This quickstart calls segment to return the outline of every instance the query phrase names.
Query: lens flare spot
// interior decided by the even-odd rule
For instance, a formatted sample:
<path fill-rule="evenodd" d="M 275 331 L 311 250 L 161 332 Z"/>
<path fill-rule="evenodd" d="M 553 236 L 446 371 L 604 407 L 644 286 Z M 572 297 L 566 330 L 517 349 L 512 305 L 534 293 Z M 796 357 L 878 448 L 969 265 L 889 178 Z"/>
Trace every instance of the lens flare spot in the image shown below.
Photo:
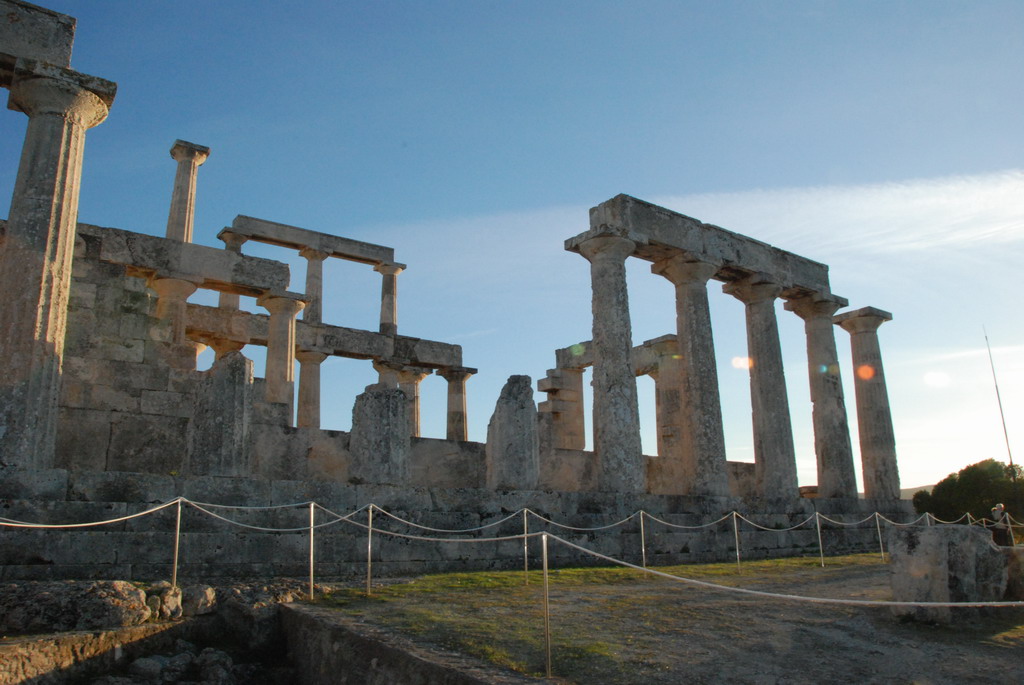
<path fill-rule="evenodd" d="M 857 377 L 863 380 L 869 380 L 873 378 L 876 373 L 874 368 L 869 365 L 866 364 L 859 366 L 856 370 Z"/>
<path fill-rule="evenodd" d="M 951 383 L 951 378 L 947 373 L 939 371 L 929 371 L 924 374 L 923 379 L 925 385 L 935 388 L 941 388 L 948 387 Z"/>
<path fill-rule="evenodd" d="M 570 346 L 569 349 L 570 353 L 574 356 L 580 356 L 584 354 L 585 350 L 584 345 L 578 343 Z"/>
<path fill-rule="evenodd" d="M 748 357 L 734 357 L 731 362 L 732 366 L 737 369 L 749 369 L 753 367 L 754 363 L 752 359 Z"/>
<path fill-rule="evenodd" d="M 819 373 L 824 374 L 828 373 L 830 368 L 826 365 L 819 365 L 818 369 L 817 369 Z"/>

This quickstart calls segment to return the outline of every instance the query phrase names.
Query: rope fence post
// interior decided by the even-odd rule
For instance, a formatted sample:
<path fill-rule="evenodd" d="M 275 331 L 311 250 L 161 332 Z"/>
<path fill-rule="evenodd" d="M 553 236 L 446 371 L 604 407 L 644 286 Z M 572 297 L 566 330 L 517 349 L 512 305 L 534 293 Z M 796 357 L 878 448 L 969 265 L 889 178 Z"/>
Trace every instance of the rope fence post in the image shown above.
<path fill-rule="evenodd" d="M 548 559 L 548 533 L 543 533 L 541 537 L 542 543 L 543 592 L 544 634 L 546 657 L 546 678 L 552 678 L 552 656 L 550 622 L 549 596 Z"/>
<path fill-rule="evenodd" d="M 372 584 L 372 547 L 373 525 L 373 511 L 375 505 L 370 504 L 368 508 L 368 524 L 367 547 L 367 559 L 366 582 L 366 597 L 372 596 L 371 582 Z"/>
<path fill-rule="evenodd" d="M 523 557 L 524 579 L 525 585 L 529 585 L 529 577 L 528 573 L 529 569 L 528 558 L 528 514 L 529 510 L 525 507 L 522 512 L 523 518 Z"/>
<path fill-rule="evenodd" d="M 969 511 L 966 514 L 968 522 L 968 525 L 975 525 L 976 522 L 974 518 Z"/>
<path fill-rule="evenodd" d="M 177 588 L 177 581 L 180 541 L 181 519 L 181 507 L 182 499 L 179 497 L 177 501 L 175 532 L 173 554 L 173 564 L 171 584 L 173 588 Z"/>
<path fill-rule="evenodd" d="M 741 563 L 740 540 L 738 528 L 738 515 L 735 509 L 732 513 L 734 533 L 735 547 L 736 552 L 735 552 L 737 568 L 737 572 L 741 573 Z"/>
<path fill-rule="evenodd" d="M 641 556 L 643 568 L 647 569 L 647 561 L 645 535 L 644 518 L 645 512 L 641 508 L 639 515 L 640 534 L 641 544 Z"/>
<path fill-rule="evenodd" d="M 880 554 L 882 563 L 885 563 L 885 555 L 883 539 L 881 530 L 880 517 L 877 511 L 874 514 L 880 550 Z"/>
<path fill-rule="evenodd" d="M 309 600 L 314 599 L 314 541 L 315 519 L 315 504 L 312 500 L 309 504 Z"/>
<path fill-rule="evenodd" d="M 823 569 L 825 567 L 824 552 L 823 548 L 821 524 L 820 518 L 821 517 L 819 512 L 815 511 L 815 519 L 819 548 L 820 564 Z"/>
<path fill-rule="evenodd" d="M 930 526 L 932 525 L 931 518 L 932 518 L 930 512 L 925 512 L 925 524 L 926 526 Z"/>

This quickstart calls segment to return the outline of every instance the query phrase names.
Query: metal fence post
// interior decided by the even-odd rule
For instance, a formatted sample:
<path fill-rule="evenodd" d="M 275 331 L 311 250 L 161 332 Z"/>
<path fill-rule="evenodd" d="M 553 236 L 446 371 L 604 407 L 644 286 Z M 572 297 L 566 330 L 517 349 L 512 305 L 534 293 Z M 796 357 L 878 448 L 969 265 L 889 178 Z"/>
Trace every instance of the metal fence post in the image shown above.
<path fill-rule="evenodd" d="M 641 541 L 642 563 L 643 568 L 647 569 L 646 541 L 645 543 L 644 511 L 640 509 L 640 514 L 639 518 L 640 524 L 640 537 Z"/>
<path fill-rule="evenodd" d="M 374 505 L 370 504 L 368 508 L 368 526 L 367 549 L 366 593 L 366 596 L 371 596 L 372 592 L 371 588 L 372 576 L 372 546 L 373 524 L 373 513 Z"/>
<path fill-rule="evenodd" d="M 734 532 L 734 536 L 736 551 L 737 573 L 741 572 L 741 564 L 740 541 L 738 529 L 738 515 L 735 509 L 732 513 Z"/>
<path fill-rule="evenodd" d="M 528 509 L 524 508 L 522 512 L 523 516 L 523 563 L 525 584 L 529 585 L 528 566 Z"/>
<path fill-rule="evenodd" d="M 171 583 L 173 588 L 177 588 L 177 580 L 179 556 L 181 521 L 181 507 L 182 499 L 180 496 L 177 500 L 176 522 L 174 542 L 172 579 Z"/>
<path fill-rule="evenodd" d="M 546 678 L 552 678 L 552 657 L 549 602 L 548 555 L 548 533 L 543 533 L 541 537 L 542 541 L 543 588 L 544 635 L 546 655 Z"/>
<path fill-rule="evenodd" d="M 314 541 L 315 519 L 315 503 L 311 501 L 309 504 L 309 600 L 314 599 Z"/>
<path fill-rule="evenodd" d="M 880 554 L 882 563 L 885 563 L 885 555 L 883 539 L 881 531 L 880 516 L 876 510 L 875 515 L 876 529 L 877 531 L 880 549 Z"/>
<path fill-rule="evenodd" d="M 822 535 L 820 518 L 821 516 L 819 512 L 815 511 L 815 519 L 817 531 L 817 536 L 819 544 L 820 565 L 823 569 L 825 567 L 823 543 L 822 540 Z"/>

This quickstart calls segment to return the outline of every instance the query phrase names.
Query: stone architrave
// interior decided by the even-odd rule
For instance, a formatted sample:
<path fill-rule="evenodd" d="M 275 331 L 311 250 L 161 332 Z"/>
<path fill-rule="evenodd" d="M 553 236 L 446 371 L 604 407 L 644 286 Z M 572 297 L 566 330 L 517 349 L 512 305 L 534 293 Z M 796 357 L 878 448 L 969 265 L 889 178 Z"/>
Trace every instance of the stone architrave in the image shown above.
<path fill-rule="evenodd" d="M 303 301 L 290 297 L 268 294 L 258 298 L 258 304 L 268 310 L 270 314 L 268 328 L 265 374 L 266 382 L 266 401 L 291 405 L 294 391 L 294 367 L 296 344 L 296 316 L 303 306 Z"/>
<path fill-rule="evenodd" d="M 367 387 L 364 393 L 357 396 L 353 411 L 349 448 L 351 459 L 349 472 L 351 481 L 403 485 L 408 483 L 410 470 L 409 462 L 411 443 L 408 427 L 410 422 L 408 401 L 404 392 L 395 387 L 376 384 Z"/>
<path fill-rule="evenodd" d="M 891 313 L 871 307 L 867 307 L 835 316 L 832 321 L 851 334 L 851 346 L 854 370 L 854 382 L 865 495 L 866 499 L 895 500 L 900 499 L 900 483 L 896 455 L 895 438 L 877 330 L 881 324 L 892 319 Z"/>
<path fill-rule="evenodd" d="M 55 450 L 58 399 L 65 337 L 85 131 L 105 120 L 117 86 L 108 81 L 20 58 L 15 64 L 8 107 L 27 114 L 29 119 L 0 257 L 0 292 L 4 292 L 4 303 L 0 310 L 0 363 L 4 370 L 0 384 L 0 461 L 12 465 L 40 468 L 52 468 Z"/>
<path fill-rule="evenodd" d="M 713 496 L 729 495 L 724 436 L 717 373 L 706 283 L 720 268 L 716 263 L 689 260 L 684 254 L 677 254 L 653 265 L 652 272 L 663 276 L 676 286 L 677 334 L 680 362 L 681 415 L 684 421 L 681 442 L 682 494 Z"/>
<path fill-rule="evenodd" d="M 302 316 L 304 322 L 317 324 L 322 322 L 323 272 L 323 263 L 329 255 L 325 252 L 306 247 L 302 249 L 299 254 L 307 260 L 305 294 L 309 301 L 306 307 L 303 311 Z"/>
<path fill-rule="evenodd" d="M 296 422 L 298 427 L 320 428 L 321 414 L 321 363 L 329 356 L 321 352 L 309 350 L 298 350 L 295 355 L 300 367 L 299 376 L 298 402 Z"/>
<path fill-rule="evenodd" d="M 486 449 L 486 487 L 496 490 L 534 490 L 538 487 L 540 469 L 536 406 L 533 399 L 532 381 L 529 376 L 515 375 L 510 377 L 503 388 L 488 426 Z"/>
<path fill-rule="evenodd" d="M 441 369 L 436 373 L 448 381 L 446 439 L 452 441 L 468 441 L 467 407 L 466 396 L 466 382 L 477 370 L 465 367 L 446 367 Z"/>
<path fill-rule="evenodd" d="M 754 442 L 755 468 L 758 496 L 771 499 L 794 498 L 799 497 L 794 444 L 782 355 L 774 302 L 783 289 L 763 275 L 754 275 L 724 285 L 723 290 L 743 302 L 745 307 Z"/>
<path fill-rule="evenodd" d="M 170 155 L 178 164 L 173 189 L 166 232 L 166 238 L 189 243 L 193 241 L 194 219 L 197 175 L 198 167 L 206 161 L 210 152 L 210 148 L 177 139 L 170 150 Z"/>
<path fill-rule="evenodd" d="M 795 313 L 804 320 L 806 333 L 812 414 L 818 475 L 818 498 L 856 498 L 857 492 L 850 434 L 832 321 L 835 311 L 846 304 L 845 299 L 829 295 L 811 294 L 803 297 L 791 299 L 785 305 L 786 309 Z"/>
<path fill-rule="evenodd" d="M 252 412 L 253 362 L 238 352 L 231 352 L 216 360 L 196 387 L 190 435 L 189 464 L 189 475 L 200 475 L 238 477 L 251 476 L 253 471 L 248 446 L 249 429 Z"/>
<path fill-rule="evenodd" d="M 391 335 L 397 335 L 397 276 L 405 269 L 402 265 L 390 263 L 379 263 L 373 269 L 382 274 L 382 286 L 380 324 L 379 331 L 384 334 Z"/>
<path fill-rule="evenodd" d="M 635 248 L 635 243 L 627 238 L 611 235 L 600 235 L 579 244 L 580 253 L 591 263 L 593 334 L 593 398 L 594 450 L 598 460 L 599 489 L 606 492 L 639 493 L 645 491 L 645 471 L 640 436 L 637 392 L 631 357 L 632 344 L 625 262 Z"/>
<path fill-rule="evenodd" d="M 247 241 L 247 237 L 230 231 L 226 229 L 218 233 L 218 238 L 225 243 L 225 249 L 238 254 L 242 253 L 242 245 Z M 219 297 L 219 306 L 224 309 L 238 310 L 240 305 L 240 296 L 235 293 L 220 292 Z"/>

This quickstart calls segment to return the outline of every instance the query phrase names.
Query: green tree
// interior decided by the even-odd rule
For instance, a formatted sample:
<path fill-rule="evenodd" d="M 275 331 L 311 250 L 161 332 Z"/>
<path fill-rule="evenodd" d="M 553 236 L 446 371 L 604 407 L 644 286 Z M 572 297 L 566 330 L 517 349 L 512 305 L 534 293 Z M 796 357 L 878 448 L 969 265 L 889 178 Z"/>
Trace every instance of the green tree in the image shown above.
<path fill-rule="evenodd" d="M 928 512 L 938 519 L 952 521 L 968 513 L 977 518 L 988 517 L 991 509 L 996 503 L 1003 502 L 1015 520 L 1024 520 L 1024 478 L 1020 466 L 1011 466 L 993 459 L 988 459 L 966 467 L 955 474 L 951 474 L 934 486 L 931 492 L 921 491 L 914 494 L 913 503 L 917 513 Z"/>

